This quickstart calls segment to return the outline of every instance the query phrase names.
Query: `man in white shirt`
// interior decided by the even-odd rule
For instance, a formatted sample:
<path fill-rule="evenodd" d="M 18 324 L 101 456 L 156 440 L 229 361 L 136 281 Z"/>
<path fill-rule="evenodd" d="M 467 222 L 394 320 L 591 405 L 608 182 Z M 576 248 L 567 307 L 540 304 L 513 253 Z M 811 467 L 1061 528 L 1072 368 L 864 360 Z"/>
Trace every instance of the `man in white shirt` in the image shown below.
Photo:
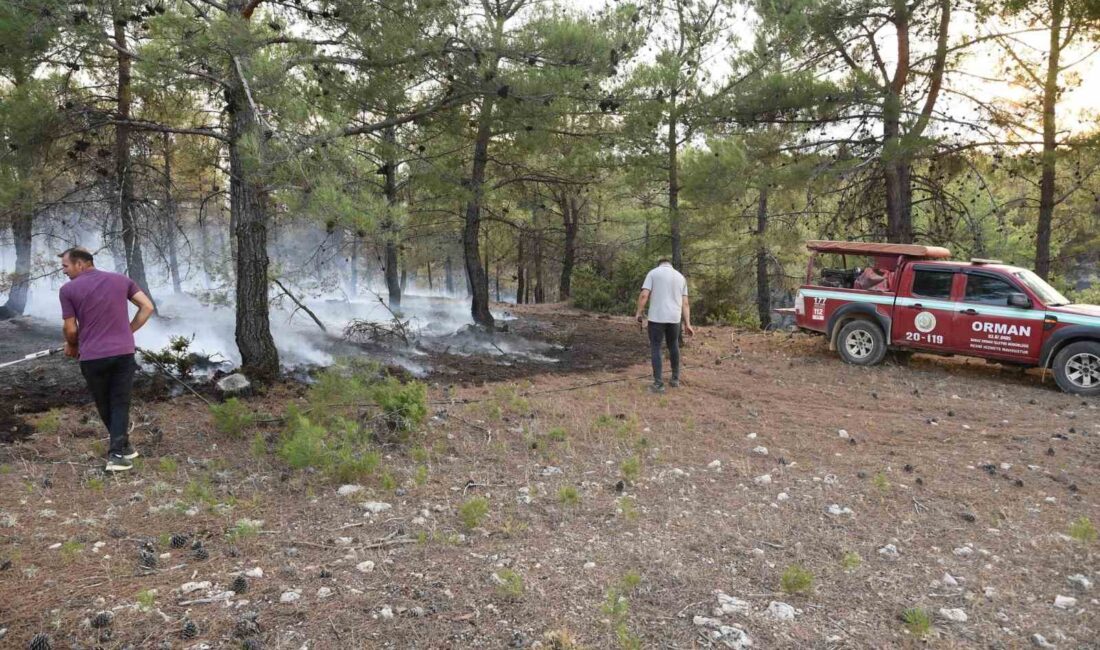
<path fill-rule="evenodd" d="M 681 321 L 687 335 L 694 335 L 694 329 L 690 323 L 690 310 L 686 278 L 675 269 L 667 258 L 660 258 L 658 266 L 647 274 L 637 303 L 636 319 L 643 329 L 648 327 L 654 382 L 650 390 L 657 393 L 663 392 L 661 345 L 663 339 L 668 346 L 671 368 L 670 387 L 678 388 L 680 364 L 679 344 Z M 648 318 L 642 315 L 648 301 Z"/>

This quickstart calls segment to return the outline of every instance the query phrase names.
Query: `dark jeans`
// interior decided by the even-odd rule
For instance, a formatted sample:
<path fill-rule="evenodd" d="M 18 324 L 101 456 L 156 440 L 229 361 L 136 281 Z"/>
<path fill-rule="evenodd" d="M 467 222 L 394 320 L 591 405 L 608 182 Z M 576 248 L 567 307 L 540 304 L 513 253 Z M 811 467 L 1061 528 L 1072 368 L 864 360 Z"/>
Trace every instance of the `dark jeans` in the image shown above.
<path fill-rule="evenodd" d="M 662 361 L 661 350 L 662 340 L 667 344 L 672 373 L 672 380 L 679 380 L 680 361 L 679 338 L 681 327 L 679 323 L 657 323 L 650 321 L 648 325 L 648 333 L 649 337 L 654 381 L 658 384 L 662 383 Z"/>
<path fill-rule="evenodd" d="M 99 414 L 110 434 L 109 454 L 122 454 L 129 449 L 128 433 L 129 429 L 129 412 L 131 400 L 131 393 L 136 366 L 134 355 L 131 354 L 80 362 L 80 367 Z"/>

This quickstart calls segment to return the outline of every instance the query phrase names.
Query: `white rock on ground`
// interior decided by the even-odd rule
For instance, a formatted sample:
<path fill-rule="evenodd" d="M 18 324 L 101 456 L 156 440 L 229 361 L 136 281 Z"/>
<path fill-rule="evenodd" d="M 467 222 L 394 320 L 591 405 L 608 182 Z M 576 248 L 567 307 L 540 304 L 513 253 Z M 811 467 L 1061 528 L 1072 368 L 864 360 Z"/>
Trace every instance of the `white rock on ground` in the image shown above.
<path fill-rule="evenodd" d="M 714 612 L 716 616 L 734 614 L 747 614 L 751 613 L 751 604 L 747 601 L 731 596 L 721 591 L 714 592 L 717 598 L 718 606 Z"/>
<path fill-rule="evenodd" d="M 722 462 L 716 458 L 708 464 L 708 468 L 714 470 L 721 470 L 722 466 Z"/>
<path fill-rule="evenodd" d="M 262 568 L 258 567 L 254 567 L 245 571 L 244 574 L 246 577 L 257 578 L 262 578 L 264 574 Z"/>
<path fill-rule="evenodd" d="M 956 578 L 945 572 L 941 580 L 944 585 L 952 587 L 957 587 L 958 585 Z"/>
<path fill-rule="evenodd" d="M 790 496 L 785 492 L 780 492 L 777 496 L 777 501 L 783 502 L 789 500 Z"/>
<path fill-rule="evenodd" d="M 852 515 L 853 511 L 848 507 L 842 507 L 837 504 L 831 504 L 826 510 L 829 515 L 837 516 L 846 515 Z"/>
<path fill-rule="evenodd" d="M 953 550 L 953 554 L 959 557 L 967 557 L 973 554 L 973 548 L 966 546 L 958 547 Z"/>
<path fill-rule="evenodd" d="M 752 453 L 763 456 L 767 456 L 769 452 L 768 451 L 767 447 L 763 446 L 757 446 L 753 448 Z"/>
<path fill-rule="evenodd" d="M 560 475 L 564 473 L 561 468 L 554 466 L 546 466 L 541 472 L 542 476 Z"/>
<path fill-rule="evenodd" d="M 1081 574 L 1070 575 L 1067 579 L 1068 582 L 1083 591 L 1087 591 L 1091 589 L 1093 583 L 1087 577 Z"/>
<path fill-rule="evenodd" d="M 795 617 L 795 608 L 788 604 L 778 601 L 771 601 L 767 608 L 767 614 L 772 618 L 776 620 L 793 620 Z"/>
<path fill-rule="evenodd" d="M 693 622 L 698 626 L 707 628 L 705 635 L 712 643 L 718 643 L 727 648 L 735 650 L 742 650 L 753 647 L 753 642 L 747 633 L 738 626 L 722 624 L 720 620 L 699 616 L 695 616 Z"/>
<path fill-rule="evenodd" d="M 965 611 L 960 608 L 940 608 L 938 611 L 939 616 L 944 619 L 951 622 L 967 622 L 968 617 Z"/>
<path fill-rule="evenodd" d="M 364 489 L 363 486 L 354 484 L 346 484 L 339 487 L 337 491 L 338 495 L 342 496 L 346 496 L 360 492 Z"/>
<path fill-rule="evenodd" d="M 758 476 L 753 479 L 754 483 L 758 485 L 766 485 L 771 484 L 772 478 L 770 474 L 763 474 L 765 475 Z"/>
<path fill-rule="evenodd" d="M 243 393 L 251 388 L 251 384 L 245 375 L 238 373 L 234 373 L 223 378 L 216 383 L 217 389 L 227 396 L 237 395 Z"/>
<path fill-rule="evenodd" d="M 888 559 L 897 559 L 900 555 L 897 547 L 893 544 L 888 544 L 878 549 L 878 553 L 884 557 Z"/>
<path fill-rule="evenodd" d="M 757 438 L 757 433 L 754 432 L 747 434 L 746 438 L 751 440 Z"/>
<path fill-rule="evenodd" d="M 332 589 L 326 586 L 323 586 L 318 589 L 316 594 L 319 599 L 324 599 L 330 597 L 333 593 Z"/>
<path fill-rule="evenodd" d="M 1057 648 L 1057 646 L 1047 641 L 1045 637 L 1038 633 L 1034 633 L 1031 637 L 1032 644 L 1040 648 L 1048 650 L 1052 650 Z"/>
<path fill-rule="evenodd" d="M 1054 607 L 1061 609 L 1069 609 L 1077 605 L 1077 598 L 1060 595 L 1057 595 L 1054 601 Z"/>
<path fill-rule="evenodd" d="M 199 582 L 189 582 L 182 584 L 179 591 L 183 594 L 188 594 L 197 591 L 209 589 L 212 583 L 209 581 L 203 581 Z"/>
<path fill-rule="evenodd" d="M 285 604 L 294 602 L 298 601 L 301 597 L 301 592 L 300 588 L 295 590 L 290 590 L 282 593 L 280 597 L 280 602 Z"/>
<path fill-rule="evenodd" d="M 391 509 L 392 505 L 388 503 L 373 501 L 369 501 L 360 503 L 360 507 L 370 513 L 377 514 Z"/>
<path fill-rule="evenodd" d="M 381 617 L 385 620 L 390 620 L 394 618 L 394 614 L 392 608 L 388 605 L 386 605 L 381 608 L 380 613 Z"/>
<path fill-rule="evenodd" d="M 375 562 L 368 560 L 359 563 L 355 566 L 357 570 L 362 573 L 368 573 L 373 571 L 375 567 Z"/>
<path fill-rule="evenodd" d="M 848 439 L 850 438 L 849 433 L 845 430 L 844 429 L 840 429 L 839 431 L 838 429 L 838 437 L 842 439 Z"/>

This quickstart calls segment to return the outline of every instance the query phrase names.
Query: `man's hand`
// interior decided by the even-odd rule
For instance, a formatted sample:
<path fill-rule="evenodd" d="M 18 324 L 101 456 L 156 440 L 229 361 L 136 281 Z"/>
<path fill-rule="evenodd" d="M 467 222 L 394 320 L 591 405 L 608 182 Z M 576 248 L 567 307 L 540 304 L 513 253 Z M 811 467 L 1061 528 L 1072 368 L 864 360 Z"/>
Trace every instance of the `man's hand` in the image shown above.
<path fill-rule="evenodd" d="M 641 315 L 637 315 L 636 318 L 640 330 L 644 331 L 647 325 L 647 318 Z"/>
<path fill-rule="evenodd" d="M 78 358 L 79 354 L 78 347 L 68 342 L 65 342 L 64 347 L 64 353 L 67 357 L 74 358 Z"/>
<path fill-rule="evenodd" d="M 695 332 L 695 331 L 694 327 L 690 324 L 685 324 L 684 329 L 686 333 L 690 336 L 694 336 Z"/>

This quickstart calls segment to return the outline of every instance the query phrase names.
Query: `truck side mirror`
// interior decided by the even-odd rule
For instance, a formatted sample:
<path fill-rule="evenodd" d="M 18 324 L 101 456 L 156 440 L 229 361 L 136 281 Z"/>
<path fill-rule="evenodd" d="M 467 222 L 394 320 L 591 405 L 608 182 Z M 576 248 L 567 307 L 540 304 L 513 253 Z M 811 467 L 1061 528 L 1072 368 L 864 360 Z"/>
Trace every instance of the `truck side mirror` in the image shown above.
<path fill-rule="evenodd" d="M 1032 308 L 1032 302 L 1024 293 L 1010 293 L 1007 300 L 1008 306 L 1023 309 L 1028 309 Z"/>

